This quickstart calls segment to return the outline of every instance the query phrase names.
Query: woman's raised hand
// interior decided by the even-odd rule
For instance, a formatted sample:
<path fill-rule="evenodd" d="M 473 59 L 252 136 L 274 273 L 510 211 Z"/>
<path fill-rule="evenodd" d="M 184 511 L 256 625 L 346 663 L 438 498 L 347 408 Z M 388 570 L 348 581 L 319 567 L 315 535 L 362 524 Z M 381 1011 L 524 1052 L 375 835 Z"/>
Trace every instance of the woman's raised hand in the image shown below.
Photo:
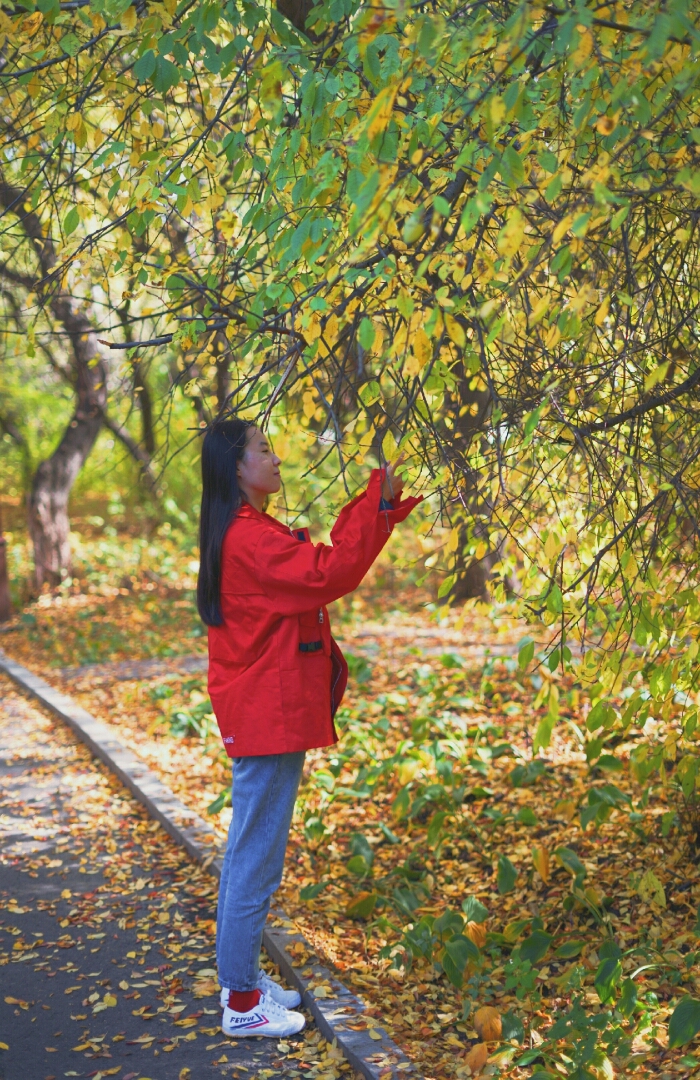
<path fill-rule="evenodd" d="M 382 497 L 389 502 L 399 498 L 402 492 L 404 484 L 403 476 L 397 475 L 397 471 L 403 464 L 406 456 L 404 452 L 401 452 L 395 462 L 388 464 L 382 490 Z"/>

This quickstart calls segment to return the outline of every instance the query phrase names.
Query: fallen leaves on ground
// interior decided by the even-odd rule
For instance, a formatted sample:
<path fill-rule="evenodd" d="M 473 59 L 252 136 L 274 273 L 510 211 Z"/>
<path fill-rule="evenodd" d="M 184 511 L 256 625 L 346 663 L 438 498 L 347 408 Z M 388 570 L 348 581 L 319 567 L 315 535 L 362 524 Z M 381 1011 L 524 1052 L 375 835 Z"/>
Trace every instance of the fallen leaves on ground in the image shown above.
<path fill-rule="evenodd" d="M 634 1076 L 689 1075 L 698 1067 L 685 1045 L 669 1050 L 665 1029 L 675 1006 L 684 995 L 700 996 L 695 919 L 700 895 L 699 869 L 677 841 L 663 837 L 660 825 L 672 795 L 662 787 L 647 791 L 610 761 L 589 769 L 575 728 L 584 724 L 576 686 L 557 681 L 560 721 L 547 751 L 532 755 L 532 733 L 547 710 L 541 675 L 522 674 L 513 655 L 520 631 L 476 612 L 459 631 L 450 622 L 437 625 L 416 607 L 408 614 L 394 613 L 368 631 L 367 612 L 357 597 L 337 631 L 349 648 L 353 678 L 338 718 L 339 746 L 310 753 L 291 838 L 286 873 L 278 899 L 320 957 L 369 1003 L 369 1012 L 415 1060 L 426 1080 L 502 1072 L 514 1078 L 557 1066 L 569 1035 L 549 1040 L 551 1025 L 580 1007 L 580 1042 L 597 1029 L 604 1033 L 589 1062 L 594 1075 L 604 1079 L 612 1069 Z M 207 710 L 205 679 L 175 676 L 146 681 L 112 682 L 75 693 L 81 703 L 114 727 L 187 804 L 204 814 L 220 795 L 221 810 L 210 819 L 223 839 L 231 812 L 224 805 L 230 770 Z M 593 786 L 610 802 L 598 819 L 583 825 L 579 814 Z M 635 744 L 633 734 L 616 750 L 623 766 Z M 312 957 L 306 953 L 295 958 L 302 970 Z M 491 1017 L 491 1025 L 476 1024 L 480 1014 Z"/>

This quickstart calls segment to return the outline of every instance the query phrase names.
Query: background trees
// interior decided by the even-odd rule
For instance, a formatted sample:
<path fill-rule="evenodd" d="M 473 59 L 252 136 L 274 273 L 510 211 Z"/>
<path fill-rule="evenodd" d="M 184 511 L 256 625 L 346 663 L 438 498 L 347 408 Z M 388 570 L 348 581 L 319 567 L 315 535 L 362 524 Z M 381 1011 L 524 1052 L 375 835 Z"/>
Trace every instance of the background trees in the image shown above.
<path fill-rule="evenodd" d="M 521 608 L 539 629 L 552 671 L 585 646 L 594 707 L 625 680 L 664 670 L 658 708 L 670 715 L 695 676 L 682 657 L 651 661 L 694 627 L 697 508 L 697 226 L 698 160 L 697 14 L 689 3 L 541 6 L 534 4 L 359 5 L 346 0 L 276 10 L 257 4 L 99 2 L 65 8 L 43 2 L 4 17 L 2 81 L 7 122 L 1 184 L 4 213 L 2 276 L 6 343 L 22 341 L 20 354 L 3 365 L 21 365 L 28 386 L 50 373 L 68 396 L 52 421 L 53 445 L 36 454 L 21 388 L 7 395 L 2 428 L 34 468 L 30 504 L 38 581 L 56 579 L 68 565 L 66 503 L 75 475 L 105 423 L 135 461 L 154 498 L 180 467 L 170 459 L 224 405 L 271 420 L 280 441 L 301 430 L 331 499 L 356 485 L 366 456 L 391 457 L 400 443 L 410 451 L 413 478 L 452 529 L 439 564 L 442 597 L 483 592 L 483 567 L 503 558 L 503 583 L 517 564 Z M 608 728 L 590 740 L 600 754 Z"/>

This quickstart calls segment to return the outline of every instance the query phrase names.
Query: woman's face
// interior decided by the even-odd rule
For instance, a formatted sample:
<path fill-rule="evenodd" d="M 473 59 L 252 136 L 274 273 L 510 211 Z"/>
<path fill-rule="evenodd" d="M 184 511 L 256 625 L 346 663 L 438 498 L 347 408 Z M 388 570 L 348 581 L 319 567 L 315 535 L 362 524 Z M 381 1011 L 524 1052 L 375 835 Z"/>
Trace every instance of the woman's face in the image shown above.
<path fill-rule="evenodd" d="M 238 465 L 239 484 L 248 501 L 254 506 L 266 496 L 278 492 L 281 486 L 280 467 L 281 459 L 272 452 L 267 439 L 257 428 L 252 427 L 248 429 L 244 453 Z"/>

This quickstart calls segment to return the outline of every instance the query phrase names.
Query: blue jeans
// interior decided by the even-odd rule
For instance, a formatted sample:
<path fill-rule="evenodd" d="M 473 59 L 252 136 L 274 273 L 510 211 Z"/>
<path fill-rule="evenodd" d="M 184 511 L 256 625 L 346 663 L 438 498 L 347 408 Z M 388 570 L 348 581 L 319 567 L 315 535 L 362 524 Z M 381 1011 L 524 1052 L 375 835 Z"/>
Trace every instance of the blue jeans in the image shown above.
<path fill-rule="evenodd" d="M 304 752 L 263 756 L 233 758 L 232 816 L 220 884 L 217 913 L 217 965 L 220 984 L 230 990 L 249 991 L 257 987 L 262 936 L 272 896 L 281 882 L 288 836 L 305 757 Z"/>

